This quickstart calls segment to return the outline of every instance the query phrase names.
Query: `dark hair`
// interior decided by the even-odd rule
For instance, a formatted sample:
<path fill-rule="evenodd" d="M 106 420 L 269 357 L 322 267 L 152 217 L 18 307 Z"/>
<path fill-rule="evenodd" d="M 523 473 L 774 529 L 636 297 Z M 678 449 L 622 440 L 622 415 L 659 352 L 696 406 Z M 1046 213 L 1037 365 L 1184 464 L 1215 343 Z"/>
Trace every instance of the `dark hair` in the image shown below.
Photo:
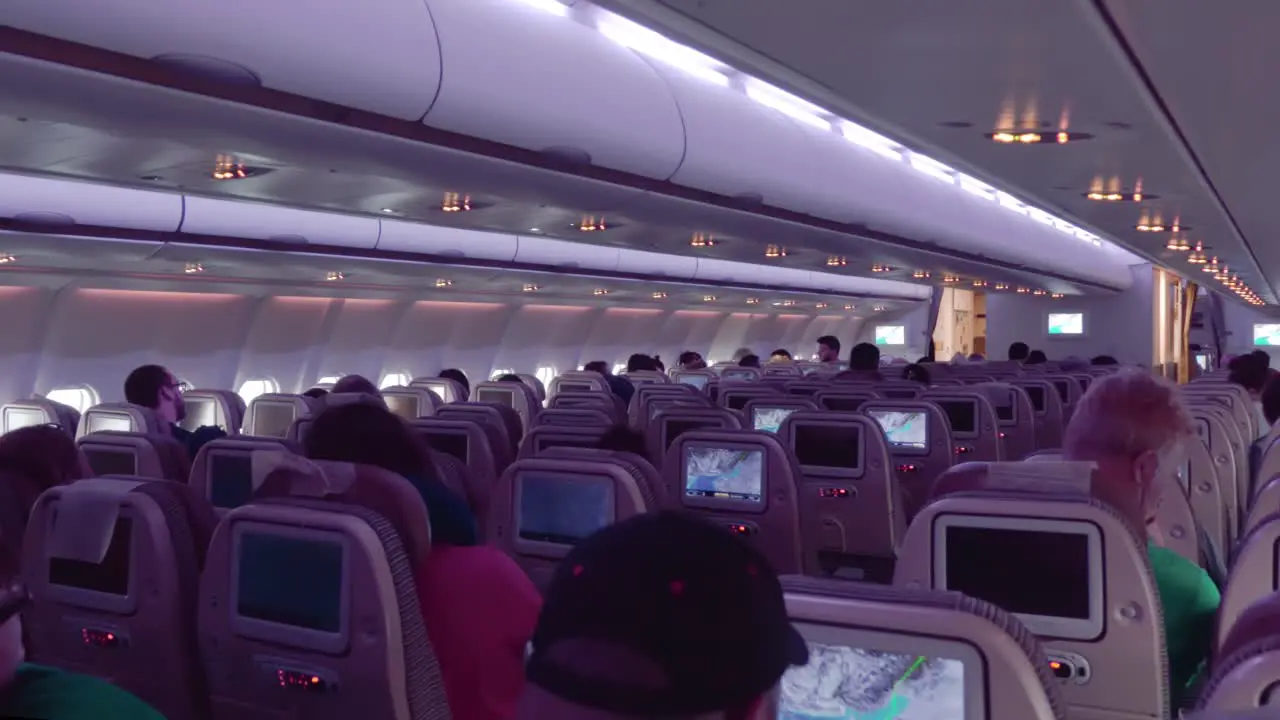
<path fill-rule="evenodd" d="M 454 368 L 448 368 L 439 372 L 438 377 L 442 379 L 449 379 L 459 383 L 462 387 L 465 395 L 469 397 L 470 391 L 470 386 L 468 378 L 461 370 Z"/>
<path fill-rule="evenodd" d="M 167 369 L 159 365 L 145 365 L 137 368 L 128 375 L 124 384 L 124 393 L 127 402 L 144 407 L 154 409 L 158 407 L 160 394 L 163 388 L 169 384 L 171 376 Z"/>
<path fill-rule="evenodd" d="M 1269 423 L 1273 425 L 1280 420 L 1280 377 L 1273 376 L 1269 379 L 1264 388 L 1260 398 L 1262 405 L 1264 415 Z"/>
<path fill-rule="evenodd" d="M 323 388 L 316 387 L 306 390 L 302 395 L 309 398 L 316 399 L 322 398 L 328 395 L 329 391 Z"/>
<path fill-rule="evenodd" d="M 817 343 L 830 349 L 838 354 L 841 348 L 841 344 L 838 338 L 830 335 L 819 337 Z"/>
<path fill-rule="evenodd" d="M 776 357 L 784 357 L 789 360 L 793 359 L 792 355 L 789 351 L 785 349 L 780 348 L 775 350 L 771 353 L 771 358 Z"/>
<path fill-rule="evenodd" d="M 1256 349 L 1250 353 L 1250 355 L 1257 358 L 1264 368 L 1270 368 L 1272 359 L 1270 354 L 1266 350 Z"/>
<path fill-rule="evenodd" d="M 1018 341 L 1011 344 L 1008 350 L 1008 359 L 1012 361 L 1024 361 L 1028 358 L 1030 351 L 1029 347 L 1026 343 Z"/>
<path fill-rule="evenodd" d="M 739 364 L 740 367 L 755 368 L 761 368 L 760 358 L 754 354 L 748 354 L 740 359 Z"/>
<path fill-rule="evenodd" d="M 609 428 L 601 438 L 597 446 L 600 449 L 629 452 L 647 458 L 647 448 L 644 434 L 631 428 L 623 423 Z"/>
<path fill-rule="evenodd" d="M 373 465 L 406 477 L 419 476 L 434 470 L 424 445 L 409 429 L 404 421 L 384 408 L 362 403 L 351 403 L 326 409 L 316 416 L 304 441 L 304 453 L 307 458 Z"/>
<path fill-rule="evenodd" d="M 927 385 L 931 385 L 931 376 L 927 369 L 918 363 L 906 365 L 903 369 L 903 378 L 907 380 L 913 381 Z"/>
<path fill-rule="evenodd" d="M 589 372 L 595 372 L 604 375 L 610 375 L 610 369 L 607 361 L 598 360 L 596 361 L 592 361 L 584 365 L 584 371 Z"/>
<path fill-rule="evenodd" d="M 1047 363 L 1047 355 L 1041 350 L 1036 349 L 1030 351 L 1025 361 L 1026 364 L 1042 364 Z"/>
<path fill-rule="evenodd" d="M 697 362 L 701 357 L 699 353 L 692 351 L 683 351 L 678 358 L 678 365 L 683 366 Z"/>
<path fill-rule="evenodd" d="M 339 394 L 354 393 L 380 396 L 380 391 L 371 381 L 360 375 L 347 375 L 336 382 L 331 390 L 332 393 Z"/>
<path fill-rule="evenodd" d="M 1228 381 L 1241 386 L 1254 393 L 1262 391 L 1267 383 L 1268 379 L 1268 367 L 1263 360 L 1253 353 L 1236 357 L 1229 364 L 1229 372 Z"/>
<path fill-rule="evenodd" d="M 496 382 L 514 382 L 523 384 L 523 379 L 515 374 L 507 373 L 500 376 L 496 379 Z"/>
<path fill-rule="evenodd" d="M 660 356 L 655 354 L 653 357 L 653 361 L 654 367 L 656 371 L 665 373 L 666 369 L 664 364 L 661 360 Z"/>
<path fill-rule="evenodd" d="M 38 425 L 20 428 L 0 436 L 0 470 L 21 476 L 34 486 L 36 495 L 51 487 L 67 484 L 83 478 L 80 456 L 76 443 L 66 431 L 59 427 L 51 425 Z M 24 511 L 29 512 L 31 508 L 27 506 Z"/>
<path fill-rule="evenodd" d="M 881 353 L 879 349 L 876 345 L 869 343 L 859 343 L 853 347 L 850 353 L 849 366 L 849 370 L 867 371 L 874 370 L 878 370 L 879 366 Z"/>
<path fill-rule="evenodd" d="M 643 354 L 637 353 L 630 356 L 627 363 L 627 372 L 646 371 L 656 371 L 657 367 L 653 358 Z"/>
<path fill-rule="evenodd" d="M 1098 355 L 1091 359 L 1090 364 L 1094 366 L 1111 366 L 1120 365 L 1117 359 L 1108 355 Z"/>

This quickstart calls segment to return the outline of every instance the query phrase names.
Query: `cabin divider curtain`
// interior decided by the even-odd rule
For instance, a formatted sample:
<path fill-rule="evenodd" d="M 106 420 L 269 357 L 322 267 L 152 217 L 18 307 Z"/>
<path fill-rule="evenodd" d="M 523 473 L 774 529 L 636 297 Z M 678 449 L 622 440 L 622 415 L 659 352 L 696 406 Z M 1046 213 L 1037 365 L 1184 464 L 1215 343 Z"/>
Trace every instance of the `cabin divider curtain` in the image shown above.
<path fill-rule="evenodd" d="M 941 304 L 945 288 L 933 286 L 930 301 L 928 319 L 925 330 L 925 341 L 926 355 L 932 360 L 936 361 L 934 338 L 937 328 Z"/>
<path fill-rule="evenodd" d="M 1177 372 L 1177 383 L 1188 383 L 1191 378 L 1191 368 L 1195 361 L 1190 351 L 1190 332 L 1198 288 L 1197 284 L 1191 281 L 1184 281 L 1180 286 L 1180 317 L 1176 319 L 1179 324 L 1179 346 Z"/>

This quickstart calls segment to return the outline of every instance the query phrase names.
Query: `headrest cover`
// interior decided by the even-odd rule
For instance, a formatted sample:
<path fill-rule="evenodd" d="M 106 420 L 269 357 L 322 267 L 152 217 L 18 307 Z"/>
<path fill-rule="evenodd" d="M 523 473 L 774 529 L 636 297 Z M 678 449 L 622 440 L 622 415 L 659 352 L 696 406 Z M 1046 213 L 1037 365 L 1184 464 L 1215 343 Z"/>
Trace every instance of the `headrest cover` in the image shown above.
<path fill-rule="evenodd" d="M 79 481 L 63 488 L 54 520 L 48 552 L 52 557 L 101 564 L 112 539 L 119 514 L 121 497 L 143 483 L 130 481 L 94 479 Z"/>
<path fill-rule="evenodd" d="M 252 486 L 255 492 L 269 480 L 286 483 L 280 490 L 294 497 L 308 497 L 321 498 L 346 492 L 355 481 L 356 473 L 355 466 L 347 463 L 325 463 L 324 468 L 308 459 L 282 450 L 255 450 L 251 457 Z"/>
<path fill-rule="evenodd" d="M 1090 462 L 1073 462 L 1058 460 L 1048 460 L 1033 463 L 1023 462 L 994 462 L 987 465 L 987 477 L 982 486 L 986 489 L 1043 492 L 1074 495 L 1090 495 L 1092 474 L 1097 464 Z"/>

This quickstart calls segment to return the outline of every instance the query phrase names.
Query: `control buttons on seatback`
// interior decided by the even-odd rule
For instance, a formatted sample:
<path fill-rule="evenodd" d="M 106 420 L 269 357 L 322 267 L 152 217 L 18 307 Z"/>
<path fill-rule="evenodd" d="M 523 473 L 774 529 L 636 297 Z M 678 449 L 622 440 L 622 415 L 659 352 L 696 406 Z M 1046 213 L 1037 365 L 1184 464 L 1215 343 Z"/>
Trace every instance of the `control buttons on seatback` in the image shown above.
<path fill-rule="evenodd" d="M 818 488 L 819 497 L 824 498 L 838 499 L 855 498 L 857 494 L 856 488 L 848 486 L 841 487 L 825 486 Z"/>
<path fill-rule="evenodd" d="M 758 532 L 758 527 L 754 523 L 736 522 L 731 522 L 726 526 L 733 534 L 746 537 L 755 536 Z"/>
<path fill-rule="evenodd" d="M 1050 669 L 1054 676 L 1065 683 L 1070 683 L 1080 685 L 1085 684 L 1089 681 L 1091 674 L 1089 663 L 1083 656 L 1074 653 L 1055 651 L 1047 651 L 1046 655 L 1048 659 Z"/>

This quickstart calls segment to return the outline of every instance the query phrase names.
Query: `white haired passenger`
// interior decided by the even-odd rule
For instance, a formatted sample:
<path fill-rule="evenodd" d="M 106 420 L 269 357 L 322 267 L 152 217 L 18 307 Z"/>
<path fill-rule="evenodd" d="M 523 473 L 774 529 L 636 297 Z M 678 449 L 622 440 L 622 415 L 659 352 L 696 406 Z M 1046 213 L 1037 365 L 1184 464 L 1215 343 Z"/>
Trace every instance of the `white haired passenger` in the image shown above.
<path fill-rule="evenodd" d="M 1194 425 L 1174 386 L 1165 380 L 1137 370 L 1126 370 L 1095 380 L 1081 399 L 1066 430 L 1064 440 L 1064 457 L 1068 460 L 1094 462 L 1097 468 L 1093 494 L 1115 508 L 1138 529 L 1151 527 L 1160 501 L 1160 479 L 1175 472 L 1186 457 L 1185 443 L 1194 438 Z M 1171 686 L 1175 707 L 1198 676 L 1209 653 L 1215 614 L 1221 601 L 1219 590 L 1204 570 L 1174 552 L 1148 541 L 1148 552 L 1163 607 Z"/>

